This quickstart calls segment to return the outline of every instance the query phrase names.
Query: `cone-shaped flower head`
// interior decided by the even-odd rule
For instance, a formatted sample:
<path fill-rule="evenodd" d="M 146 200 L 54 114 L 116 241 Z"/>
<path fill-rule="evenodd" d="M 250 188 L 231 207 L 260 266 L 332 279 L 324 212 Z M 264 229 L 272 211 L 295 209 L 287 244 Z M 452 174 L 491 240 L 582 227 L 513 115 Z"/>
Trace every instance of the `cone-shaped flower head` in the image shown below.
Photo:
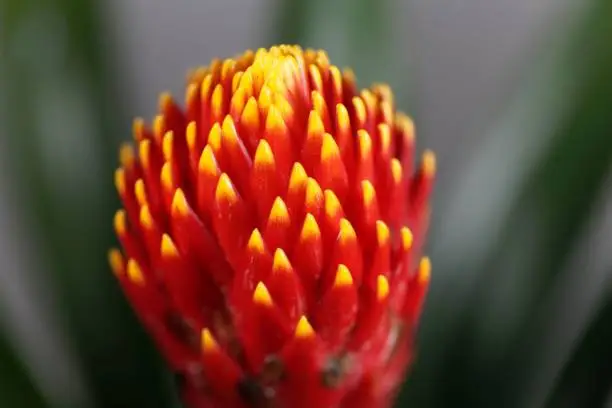
<path fill-rule="evenodd" d="M 325 53 L 291 46 L 280 46 L 246 53 L 234 59 L 214 60 L 208 67 L 195 70 L 188 77 L 183 109 L 167 93 L 160 97 L 160 112 L 149 127 L 141 118 L 134 122 L 135 147 L 124 145 L 114 180 L 124 206 L 115 215 L 114 225 L 123 250 L 111 250 L 110 263 L 134 309 L 174 371 L 181 376 L 181 394 L 191 408 L 218 407 L 389 407 L 411 361 L 414 331 L 429 280 L 430 262 L 419 255 L 428 223 L 429 198 L 435 171 L 435 157 L 427 150 L 414 165 L 414 126 L 408 117 L 396 111 L 391 90 L 385 84 L 358 91 L 353 74 L 331 65 Z"/>

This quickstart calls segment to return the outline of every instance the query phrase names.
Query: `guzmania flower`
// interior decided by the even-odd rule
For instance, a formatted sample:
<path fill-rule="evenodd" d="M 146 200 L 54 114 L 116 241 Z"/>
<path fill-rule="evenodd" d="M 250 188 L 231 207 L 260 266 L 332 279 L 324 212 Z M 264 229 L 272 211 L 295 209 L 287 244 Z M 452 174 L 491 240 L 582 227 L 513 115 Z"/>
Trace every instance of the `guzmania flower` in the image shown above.
<path fill-rule="evenodd" d="M 331 65 L 325 52 L 284 45 L 245 53 L 233 59 L 215 60 L 207 67 L 195 69 L 188 75 L 183 108 L 167 92 L 160 96 L 160 111 L 149 126 L 141 118 L 133 121 L 134 145 L 123 145 L 114 181 L 124 207 L 115 214 L 114 226 L 122 248 L 109 251 L 110 264 L 132 307 L 172 369 L 180 378 L 180 394 L 190 408 L 234 407 L 325 408 L 390 407 L 414 356 L 414 335 L 430 276 L 430 259 L 420 256 L 430 215 L 429 201 L 435 174 L 435 155 L 426 150 L 415 164 L 414 122 L 396 109 L 390 87 L 380 84 L 359 91 L 353 73 Z"/>

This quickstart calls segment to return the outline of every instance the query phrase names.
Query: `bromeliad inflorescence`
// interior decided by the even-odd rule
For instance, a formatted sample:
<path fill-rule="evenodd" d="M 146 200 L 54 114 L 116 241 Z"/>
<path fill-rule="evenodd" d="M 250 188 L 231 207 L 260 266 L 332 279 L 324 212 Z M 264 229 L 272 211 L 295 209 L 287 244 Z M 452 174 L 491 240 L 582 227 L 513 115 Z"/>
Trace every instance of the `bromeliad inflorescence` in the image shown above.
<path fill-rule="evenodd" d="M 214 60 L 209 67 L 194 70 L 188 76 L 184 109 L 166 93 L 160 97 L 160 111 L 149 128 L 141 118 L 134 121 L 135 145 L 122 147 L 115 182 L 124 207 L 115 214 L 114 225 L 123 250 L 113 249 L 109 255 L 111 266 L 133 308 L 174 371 L 182 378 L 180 390 L 186 405 L 193 408 L 218 407 L 343 407 L 389 407 L 412 359 L 414 333 L 429 280 L 430 266 L 428 258 L 419 258 L 429 218 L 429 200 L 435 172 L 435 156 L 427 150 L 416 167 L 413 162 L 415 138 L 412 120 L 396 110 L 390 88 L 382 84 L 358 91 L 353 74 L 331 65 L 325 53 L 292 46 L 278 46 L 246 53 L 234 59 Z"/>

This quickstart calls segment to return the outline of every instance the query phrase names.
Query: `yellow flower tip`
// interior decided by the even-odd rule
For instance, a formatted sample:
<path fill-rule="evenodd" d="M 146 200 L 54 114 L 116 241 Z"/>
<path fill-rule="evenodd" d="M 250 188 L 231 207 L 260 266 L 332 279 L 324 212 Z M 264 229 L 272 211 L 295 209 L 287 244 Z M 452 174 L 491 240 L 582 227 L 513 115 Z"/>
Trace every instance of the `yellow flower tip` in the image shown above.
<path fill-rule="evenodd" d="M 230 115 L 226 115 L 222 123 L 221 131 L 222 143 L 232 146 L 238 144 L 238 137 L 233 119 Z"/>
<path fill-rule="evenodd" d="M 285 129 L 286 125 L 284 120 L 279 109 L 274 105 L 270 105 L 267 116 L 265 126 L 266 131 L 281 131 Z"/>
<path fill-rule="evenodd" d="M 158 104 L 159 108 L 162 112 L 167 110 L 173 103 L 173 99 L 170 93 L 171 92 L 166 91 L 159 94 L 159 100 Z"/>
<path fill-rule="evenodd" d="M 422 161 L 422 170 L 424 175 L 429 178 L 433 178 L 436 172 L 436 157 L 432 150 L 427 150 L 423 152 Z"/>
<path fill-rule="evenodd" d="M 350 128 L 350 119 L 348 111 L 345 105 L 339 102 L 336 106 L 336 113 L 337 121 L 339 129 L 343 130 L 344 131 L 348 131 Z"/>
<path fill-rule="evenodd" d="M 288 209 L 285 203 L 281 197 L 277 196 L 272 206 L 269 216 L 269 220 L 275 223 L 289 224 L 289 214 Z"/>
<path fill-rule="evenodd" d="M 147 203 L 147 199 L 145 186 L 144 182 L 140 177 L 136 182 L 134 186 L 134 190 L 136 199 L 139 205 L 143 206 Z"/>
<path fill-rule="evenodd" d="M 162 256 L 167 257 L 173 258 L 178 256 L 178 250 L 176 246 L 170 236 L 166 233 L 162 235 L 160 253 L 161 251 Z"/>
<path fill-rule="evenodd" d="M 376 194 L 375 189 L 371 181 L 367 180 L 363 180 L 361 183 L 363 198 L 364 207 L 366 208 L 370 208 L 373 204 L 376 198 Z"/>
<path fill-rule="evenodd" d="M 413 143 L 415 138 L 415 126 L 413 120 L 408 116 L 402 113 L 398 112 L 396 116 L 396 122 L 404 136 L 404 140 L 408 143 Z"/>
<path fill-rule="evenodd" d="M 252 95 L 248 100 L 243 110 L 241 117 L 241 122 L 245 125 L 255 129 L 259 129 L 260 124 L 259 109 L 257 101 Z"/>
<path fill-rule="evenodd" d="M 275 272 L 281 272 L 290 270 L 292 267 L 290 262 L 285 252 L 282 248 L 277 248 L 274 254 L 272 270 Z"/>
<path fill-rule="evenodd" d="M 165 119 L 163 115 L 156 115 L 154 119 L 153 120 L 153 132 L 155 137 L 157 141 L 161 141 L 161 139 L 163 136 L 164 131 L 165 127 Z"/>
<path fill-rule="evenodd" d="M 344 264 L 340 264 L 337 269 L 334 282 L 334 287 L 345 287 L 353 285 L 353 278 L 351 274 L 349 269 Z"/>
<path fill-rule="evenodd" d="M 306 214 L 302 229 L 300 235 L 300 240 L 308 240 L 320 238 L 321 234 L 320 229 L 314 216 L 310 213 Z"/>
<path fill-rule="evenodd" d="M 315 332 L 313 328 L 309 322 L 306 316 L 302 316 L 299 320 L 296 326 L 295 331 L 295 337 L 303 339 L 315 337 Z"/>
<path fill-rule="evenodd" d="M 174 134 L 172 130 L 168 130 L 165 134 L 163 138 L 162 147 L 162 151 L 165 161 L 170 162 L 172 159 L 173 152 L 173 148 Z"/>
<path fill-rule="evenodd" d="M 197 126 L 195 121 L 190 121 L 186 128 L 186 139 L 187 145 L 190 150 L 195 150 L 197 131 Z"/>
<path fill-rule="evenodd" d="M 311 97 L 314 110 L 322 117 L 324 117 L 324 113 L 325 113 L 327 108 L 325 99 L 320 92 L 315 90 L 316 91 L 312 91 L 312 95 Z"/>
<path fill-rule="evenodd" d="M 263 238 L 258 228 L 254 228 L 252 232 L 248 241 L 247 246 L 248 250 L 252 253 L 263 254 L 265 251 L 265 246 Z"/>
<path fill-rule="evenodd" d="M 359 153 L 360 158 L 365 158 L 371 155 L 372 149 L 372 140 L 368 132 L 364 129 L 360 129 L 357 133 Z"/>
<path fill-rule="evenodd" d="M 126 189 L 126 182 L 125 171 L 123 168 L 119 168 L 115 170 L 114 180 L 115 186 L 118 192 L 121 196 L 125 195 Z"/>
<path fill-rule="evenodd" d="M 413 241 L 413 235 L 411 231 L 408 227 L 403 227 L 400 229 L 401 241 L 402 249 L 406 251 L 410 249 L 412 247 Z"/>
<path fill-rule="evenodd" d="M 121 276 L 124 271 L 124 261 L 123 257 L 121 253 L 116 247 L 108 251 L 108 261 L 112 271 L 117 276 Z"/>
<path fill-rule="evenodd" d="M 179 214 L 183 216 L 187 215 L 189 212 L 189 206 L 187 200 L 183 191 L 181 188 L 177 188 L 174 194 L 171 205 L 173 210 Z"/>
<path fill-rule="evenodd" d="M 172 172 L 172 168 L 170 162 L 165 162 L 162 167 L 161 170 L 160 175 L 161 183 L 164 189 L 167 190 L 171 190 L 173 187 L 174 182 L 173 181 Z"/>
<path fill-rule="evenodd" d="M 315 110 L 311 110 L 308 119 L 307 130 L 307 134 L 309 138 L 319 135 L 323 134 L 325 131 L 323 121 L 320 114 Z"/>
<path fill-rule="evenodd" d="M 119 158 L 121 165 L 125 168 L 130 168 L 134 164 L 135 158 L 135 154 L 132 145 L 128 144 L 129 143 L 125 143 L 121 145 L 119 153 Z"/>
<path fill-rule="evenodd" d="M 198 163 L 198 168 L 200 173 L 212 176 L 217 176 L 219 171 L 216 160 L 215 156 L 210 145 L 206 145 L 203 150 Z"/>
<path fill-rule="evenodd" d="M 215 197 L 217 202 L 226 202 L 232 204 L 238 202 L 238 196 L 236 191 L 227 173 L 222 173 L 218 181 L 215 193 Z"/>
<path fill-rule="evenodd" d="M 217 84 L 214 89 L 213 92 L 211 100 L 211 110 L 214 112 L 220 112 L 222 108 L 223 100 L 223 96 L 224 92 L 223 87 L 221 84 Z"/>
<path fill-rule="evenodd" d="M 403 175 L 403 171 L 401 163 L 397 158 L 392 158 L 390 164 L 391 168 L 391 172 L 394 184 L 397 185 L 401 183 Z"/>
<path fill-rule="evenodd" d="M 120 236 L 125 235 L 127 231 L 127 215 L 125 210 L 124 209 L 120 209 L 115 213 L 114 220 L 114 226 L 116 233 Z"/>
<path fill-rule="evenodd" d="M 307 183 L 308 177 L 304 168 L 302 164 L 297 161 L 293 166 L 291 171 L 288 190 L 293 192 L 303 186 Z"/>
<path fill-rule="evenodd" d="M 378 124 L 378 130 L 380 141 L 381 151 L 386 155 L 390 153 L 391 139 L 391 131 L 389 126 L 385 123 Z"/>
<path fill-rule="evenodd" d="M 331 219 L 335 218 L 342 210 L 341 204 L 337 196 L 332 190 L 327 189 L 324 191 L 324 195 L 325 205 L 324 203 L 325 214 Z"/>
<path fill-rule="evenodd" d="M 133 119 L 132 126 L 132 131 L 134 139 L 139 143 L 142 139 L 143 135 L 145 126 L 145 122 L 143 118 L 141 117 L 137 117 Z"/>
<path fill-rule="evenodd" d="M 141 285 L 145 283 L 145 279 L 141 269 L 137 262 L 133 259 L 129 259 L 127 265 L 127 274 L 128 278 L 131 282 L 136 284 Z"/>
<path fill-rule="evenodd" d="M 342 218 L 339 223 L 340 227 L 339 238 L 339 242 L 343 243 L 347 243 L 353 241 L 357 239 L 356 233 L 351 223 L 346 218 Z"/>
<path fill-rule="evenodd" d="M 146 204 L 141 207 L 139 217 L 140 223 L 144 228 L 148 230 L 153 228 L 154 222 L 149 208 Z"/>
<path fill-rule="evenodd" d="M 380 220 L 376 220 L 376 233 L 378 245 L 381 246 L 388 244 L 390 240 L 390 231 L 387 225 L 384 221 Z"/>
<path fill-rule="evenodd" d="M 305 201 L 307 207 L 315 206 L 323 197 L 323 192 L 320 186 L 316 180 L 312 177 L 308 177 L 306 187 L 306 192 Z"/>
<path fill-rule="evenodd" d="M 323 139 L 321 147 L 321 161 L 325 163 L 331 161 L 332 159 L 340 157 L 340 151 L 338 146 L 334 138 L 328 133 L 323 134 Z"/>
<path fill-rule="evenodd" d="M 356 96 L 352 99 L 353 106 L 355 110 L 355 115 L 357 119 L 358 123 L 364 123 L 366 119 L 366 107 L 364 102 L 360 97 Z"/>
<path fill-rule="evenodd" d="M 273 302 L 269 292 L 265 284 L 260 281 L 257 285 L 253 294 L 253 303 L 264 306 L 272 306 Z"/>
<path fill-rule="evenodd" d="M 148 169 L 150 164 L 150 158 L 151 140 L 147 139 L 145 139 L 140 142 L 138 147 L 139 149 L 139 156 L 140 162 L 142 166 L 144 169 Z"/>
<path fill-rule="evenodd" d="M 221 147 L 221 127 L 219 123 L 215 122 L 209 131 L 208 140 L 207 144 L 213 149 L 213 152 L 218 152 Z"/>
<path fill-rule="evenodd" d="M 274 156 L 271 148 L 269 144 L 265 139 L 261 139 L 258 145 L 255 153 L 254 162 L 254 167 L 266 166 L 264 167 L 272 166 L 275 162 Z"/>
<path fill-rule="evenodd" d="M 420 263 L 419 262 L 418 274 L 417 279 L 420 284 L 426 284 L 429 282 L 431 274 L 431 262 L 429 257 L 422 257 Z"/>
<path fill-rule="evenodd" d="M 201 348 L 204 353 L 207 353 L 216 351 L 220 348 L 209 329 L 204 328 L 201 333 Z"/>
<path fill-rule="evenodd" d="M 198 85 L 195 83 L 190 83 L 186 86 L 185 97 L 185 101 L 186 105 L 188 105 L 195 101 L 197 97 L 199 89 L 198 90 Z"/>
<path fill-rule="evenodd" d="M 376 296 L 378 301 L 382 301 L 386 299 L 389 293 L 390 287 L 389 289 L 389 284 L 388 280 L 386 276 L 381 274 L 377 276 Z"/>

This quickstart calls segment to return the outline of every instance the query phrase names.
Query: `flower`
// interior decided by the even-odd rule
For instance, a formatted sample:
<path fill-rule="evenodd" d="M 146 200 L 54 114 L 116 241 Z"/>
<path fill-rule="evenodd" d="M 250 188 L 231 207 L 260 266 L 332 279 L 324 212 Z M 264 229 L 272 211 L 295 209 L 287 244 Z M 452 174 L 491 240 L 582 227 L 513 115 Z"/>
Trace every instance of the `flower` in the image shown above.
<path fill-rule="evenodd" d="M 389 407 L 412 359 L 414 333 L 429 280 L 430 263 L 427 257 L 419 258 L 429 218 L 429 200 L 435 173 L 435 156 L 427 150 L 416 167 L 413 162 L 415 143 L 413 122 L 395 109 L 392 91 L 381 83 L 359 92 L 353 74 L 331 65 L 325 52 L 284 45 L 245 53 L 234 59 L 214 60 L 209 67 L 196 69 L 188 75 L 184 110 L 165 92 L 160 98 L 160 111 L 149 128 L 142 119 L 135 119 L 133 130 L 136 147 L 122 146 L 115 183 L 124 207 L 115 214 L 114 226 L 122 248 L 109 251 L 110 264 L 132 306 L 172 369 L 180 375 L 182 396 L 189 407 Z"/>

